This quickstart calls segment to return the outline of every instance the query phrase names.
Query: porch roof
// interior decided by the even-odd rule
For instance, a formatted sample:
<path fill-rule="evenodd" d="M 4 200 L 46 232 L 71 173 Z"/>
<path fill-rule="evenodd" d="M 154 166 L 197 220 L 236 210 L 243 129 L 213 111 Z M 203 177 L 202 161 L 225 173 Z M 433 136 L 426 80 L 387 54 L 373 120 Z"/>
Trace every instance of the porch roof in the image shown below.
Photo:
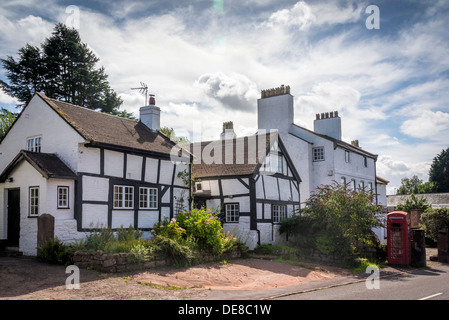
<path fill-rule="evenodd" d="M 51 178 L 70 179 L 76 179 L 77 175 L 55 154 L 47 153 L 32 152 L 24 150 L 21 150 L 19 153 L 11 162 L 0 175 L 0 182 L 5 182 L 10 174 L 16 166 L 24 160 L 28 161 L 31 165 L 47 179 Z"/>

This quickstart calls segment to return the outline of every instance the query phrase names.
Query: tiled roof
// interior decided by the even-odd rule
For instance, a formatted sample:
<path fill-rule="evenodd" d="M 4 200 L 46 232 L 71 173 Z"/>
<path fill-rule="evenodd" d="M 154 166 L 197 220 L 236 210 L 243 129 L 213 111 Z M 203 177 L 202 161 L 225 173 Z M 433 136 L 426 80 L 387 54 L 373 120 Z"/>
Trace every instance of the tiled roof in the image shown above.
<path fill-rule="evenodd" d="M 151 130 L 139 121 L 125 118 L 104 113 L 49 98 L 41 93 L 35 93 L 41 98 L 71 126 L 86 140 L 94 144 L 101 144 L 117 146 L 165 155 L 169 157 L 171 149 L 176 144 L 162 134 Z"/>
<path fill-rule="evenodd" d="M 255 173 L 259 166 L 259 161 L 260 157 L 265 157 L 269 151 L 270 145 L 276 141 L 276 134 L 268 134 L 262 135 L 256 135 L 223 140 L 210 141 L 194 143 L 190 145 L 190 152 L 196 156 L 196 161 L 194 158 L 192 173 L 195 178 L 232 176 L 250 175 Z M 221 159 L 214 159 L 214 151 L 221 152 Z M 199 158 L 201 158 L 201 163 L 196 163 Z M 260 138 L 265 138 L 265 142 L 262 146 L 263 140 Z M 261 141 L 261 150 L 258 146 Z M 232 153 L 228 152 L 232 149 Z"/>
<path fill-rule="evenodd" d="M 44 178 L 50 178 L 75 179 L 76 175 L 73 171 L 54 154 L 33 152 L 22 150 L 6 168 L 0 176 L 0 182 L 4 182 L 7 178 L 10 173 L 21 161 L 25 160 L 29 162 L 35 169 L 41 173 Z"/>
<path fill-rule="evenodd" d="M 377 160 L 378 155 L 368 152 L 359 147 L 353 145 L 348 143 L 341 140 L 336 139 L 326 135 L 322 134 L 316 132 L 300 126 L 295 124 L 292 125 L 296 127 L 311 133 L 322 138 L 332 141 L 334 144 L 334 150 L 337 146 L 339 147 L 350 150 L 354 152 L 374 159 Z M 292 132 L 288 132 L 291 134 L 303 140 L 305 140 L 303 138 L 299 137 L 295 134 Z"/>
<path fill-rule="evenodd" d="M 385 185 L 389 183 L 390 181 L 387 180 L 381 177 L 377 176 L 376 177 L 376 182 L 379 184 L 385 184 Z"/>

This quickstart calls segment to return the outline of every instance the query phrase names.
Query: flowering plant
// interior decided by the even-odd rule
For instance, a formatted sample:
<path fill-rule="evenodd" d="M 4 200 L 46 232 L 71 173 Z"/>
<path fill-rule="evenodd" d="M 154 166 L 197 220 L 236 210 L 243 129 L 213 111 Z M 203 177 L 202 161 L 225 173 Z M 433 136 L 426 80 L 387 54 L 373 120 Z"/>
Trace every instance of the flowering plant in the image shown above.
<path fill-rule="evenodd" d="M 156 223 L 151 231 L 153 235 L 160 235 L 176 240 L 180 240 L 186 234 L 186 230 L 179 226 L 179 223 L 175 220 L 177 219 L 173 218 L 170 220 L 166 217 L 164 217 L 164 221 Z"/>
<path fill-rule="evenodd" d="M 223 250 L 223 242 L 225 238 L 219 217 L 218 218 L 218 213 L 209 209 L 194 209 L 178 214 L 177 218 L 179 225 L 185 229 L 188 235 L 192 236 L 197 242 L 200 247 L 204 249 L 211 249 L 213 253 L 220 254 Z"/>

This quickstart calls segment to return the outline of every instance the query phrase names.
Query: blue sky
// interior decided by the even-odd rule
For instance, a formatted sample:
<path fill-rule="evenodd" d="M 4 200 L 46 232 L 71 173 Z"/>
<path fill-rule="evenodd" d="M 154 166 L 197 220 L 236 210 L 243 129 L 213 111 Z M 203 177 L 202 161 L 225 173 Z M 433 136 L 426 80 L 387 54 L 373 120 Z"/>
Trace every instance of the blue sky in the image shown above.
<path fill-rule="evenodd" d="M 385 0 L 354 1 L 348 0 L 322 1 L 215 0 L 193 1 L 119 1 L 3 0 L 0 4 L 0 56 L 16 55 L 18 49 L 28 43 L 39 46 L 51 33 L 56 22 L 77 26 L 82 38 L 96 54 L 109 77 L 110 84 L 124 100 L 123 108 L 137 114 L 145 99 L 131 88 L 146 82 L 162 110 L 161 125 L 173 127 L 179 135 L 191 135 L 193 130 L 201 132 L 203 139 L 218 139 L 223 121 L 233 121 L 237 135 L 254 134 L 257 124 L 256 105 L 262 89 L 290 85 L 295 101 L 295 123 L 312 130 L 315 113 L 338 110 L 342 120 L 343 141 L 358 139 L 362 148 L 379 155 L 377 166 L 378 175 L 390 180 L 389 193 L 399 186 L 401 178 L 417 175 L 426 182 L 432 158 L 449 146 L 449 36 L 445 29 L 449 12 L 449 2 L 434 0 L 407 1 Z M 366 24 L 372 13 L 365 10 L 372 4 L 379 9 L 380 29 L 367 29 Z M 0 92 L 0 105 L 13 108 L 15 101 Z M 4 70 L 0 70 L 0 78 L 5 80 Z"/>

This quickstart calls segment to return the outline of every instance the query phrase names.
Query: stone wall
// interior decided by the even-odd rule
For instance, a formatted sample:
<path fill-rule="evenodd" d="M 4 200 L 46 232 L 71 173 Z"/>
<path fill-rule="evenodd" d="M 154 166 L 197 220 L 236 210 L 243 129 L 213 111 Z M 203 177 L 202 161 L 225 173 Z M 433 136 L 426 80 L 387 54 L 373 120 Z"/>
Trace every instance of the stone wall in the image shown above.
<path fill-rule="evenodd" d="M 105 254 L 102 250 L 98 250 L 92 253 L 80 251 L 77 251 L 73 254 L 72 259 L 73 264 L 81 268 L 93 269 L 102 272 L 113 273 L 117 272 L 132 271 L 144 268 L 152 268 L 166 266 L 167 264 L 165 261 L 152 258 L 148 261 L 143 263 L 134 263 L 129 260 L 133 257 L 133 253 L 123 253 Z"/>
<path fill-rule="evenodd" d="M 414 195 L 419 199 L 422 198 L 426 198 L 428 203 L 432 205 L 432 208 L 436 208 L 449 207 L 449 193 L 429 193 L 425 194 L 418 194 Z M 412 196 L 410 195 L 387 195 L 387 207 L 392 209 L 399 204 L 406 202 L 404 201 Z"/>
<path fill-rule="evenodd" d="M 105 254 L 102 250 L 98 250 L 95 252 L 90 252 L 76 251 L 72 257 L 72 263 L 80 268 L 96 270 L 102 272 L 110 273 L 141 270 L 144 269 L 149 269 L 161 267 L 170 266 L 169 262 L 154 256 L 150 257 L 150 259 L 142 263 L 137 263 L 132 261 L 133 255 L 132 253 L 123 253 Z M 219 260 L 224 260 L 237 258 L 241 257 L 241 251 L 231 251 L 233 252 L 226 253 L 220 256 L 206 255 L 202 255 L 202 260 L 205 262 L 211 262 Z"/>

